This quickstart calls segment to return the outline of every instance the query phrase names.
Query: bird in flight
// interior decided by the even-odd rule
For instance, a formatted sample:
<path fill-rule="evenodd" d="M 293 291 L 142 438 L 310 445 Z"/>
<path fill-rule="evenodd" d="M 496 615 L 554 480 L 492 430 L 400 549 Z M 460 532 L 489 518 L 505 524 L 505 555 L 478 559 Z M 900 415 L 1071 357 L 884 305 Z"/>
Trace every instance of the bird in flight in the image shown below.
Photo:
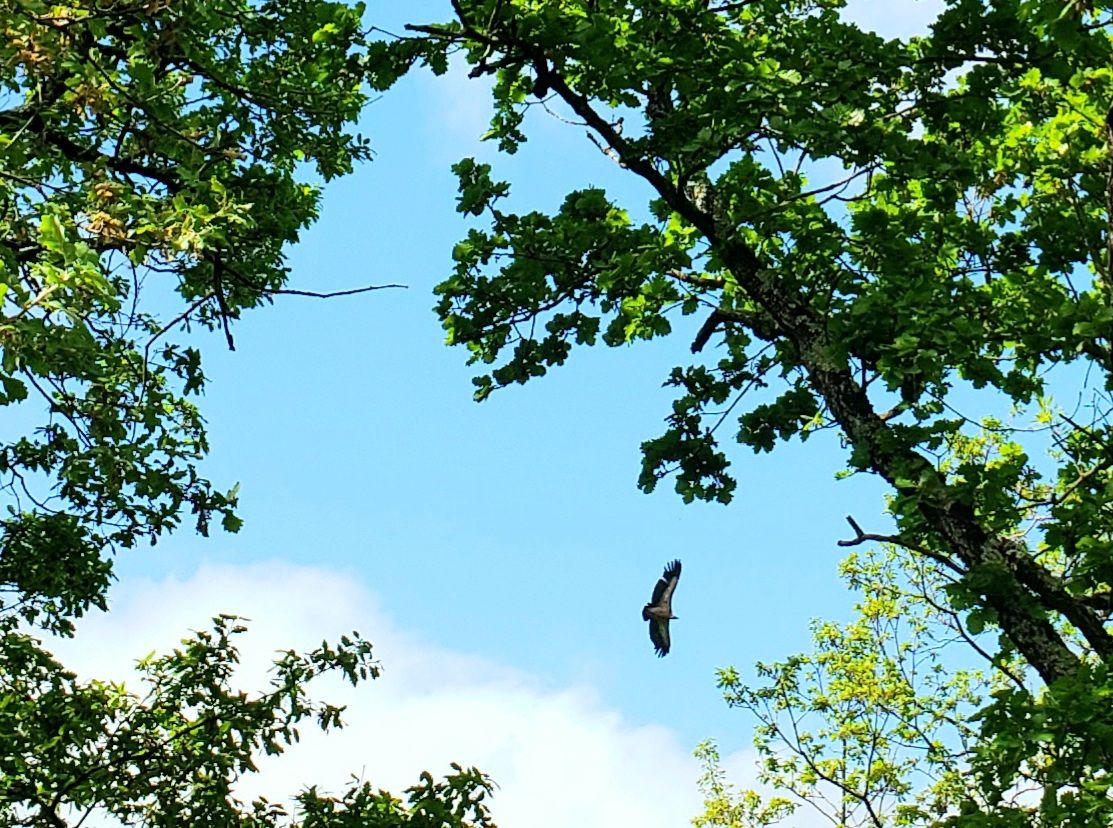
<path fill-rule="evenodd" d="M 681 564 L 679 560 L 675 560 L 665 566 L 662 577 L 658 580 L 654 588 L 651 600 L 642 610 L 642 619 L 649 622 L 649 635 L 658 656 L 662 657 L 670 651 L 669 621 L 677 618 L 672 612 L 671 600 L 681 573 Z"/>

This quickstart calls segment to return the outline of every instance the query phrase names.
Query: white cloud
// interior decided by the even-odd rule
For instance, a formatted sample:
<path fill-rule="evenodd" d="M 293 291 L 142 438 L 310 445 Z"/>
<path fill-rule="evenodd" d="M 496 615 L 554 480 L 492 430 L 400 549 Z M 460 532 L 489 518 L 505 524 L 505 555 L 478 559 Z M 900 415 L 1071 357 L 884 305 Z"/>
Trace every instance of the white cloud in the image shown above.
<path fill-rule="evenodd" d="M 212 614 L 232 611 L 253 619 L 243 640 L 241 681 L 245 688 L 265 687 L 265 671 L 275 650 L 292 647 L 304 649 L 356 628 L 373 642 L 385 668 L 381 678 L 354 690 L 321 684 L 313 697 L 348 703 L 345 730 L 322 736 L 304 727 L 302 741 L 281 758 L 261 762 L 262 775 L 241 793 L 283 799 L 310 783 L 338 793 L 353 774 L 398 794 L 425 770 L 442 775 L 453 761 L 482 768 L 499 784 L 492 806 L 496 822 L 512 828 L 635 825 L 646 828 L 685 826 L 701 807 L 695 783 L 699 771 L 689 749 L 666 726 L 633 724 L 604 704 L 590 686 L 551 687 L 535 676 L 464 654 L 438 648 L 399 628 L 386 618 L 367 589 L 347 573 L 271 562 L 241 567 L 205 566 L 186 580 L 131 581 L 116 587 L 110 614 L 93 616 L 82 624 L 75 642 L 59 642 L 55 649 L 67 666 L 86 676 L 127 678 L 137 656 L 170 648 L 191 629 L 204 628 Z"/>

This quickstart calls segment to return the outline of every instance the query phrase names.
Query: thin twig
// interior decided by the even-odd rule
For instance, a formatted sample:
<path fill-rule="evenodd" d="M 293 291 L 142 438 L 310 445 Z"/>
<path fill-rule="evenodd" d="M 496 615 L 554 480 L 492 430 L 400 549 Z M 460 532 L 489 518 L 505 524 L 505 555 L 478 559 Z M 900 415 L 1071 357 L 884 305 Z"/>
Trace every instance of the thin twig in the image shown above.
<path fill-rule="evenodd" d="M 943 565 L 961 575 L 966 575 L 966 569 L 960 566 L 943 554 L 911 542 L 896 535 L 886 535 L 871 533 L 865 533 L 853 517 L 848 515 L 846 519 L 855 533 L 855 538 L 848 540 L 838 540 L 837 545 L 841 547 L 851 547 L 867 542 L 891 543 L 921 554 Z"/>
<path fill-rule="evenodd" d="M 164 325 L 151 337 L 146 344 L 144 352 L 144 365 L 147 362 L 151 348 L 159 338 L 179 324 L 186 321 L 200 306 L 214 297 L 211 292 L 200 297 L 185 310 L 169 322 Z"/>
<path fill-rule="evenodd" d="M 235 350 L 234 340 L 230 328 L 231 311 L 227 304 L 223 288 L 222 274 L 224 266 L 223 261 L 220 257 L 216 257 L 213 262 L 213 293 L 218 303 L 222 325 L 230 352 Z"/>
<path fill-rule="evenodd" d="M 263 289 L 264 293 L 275 295 L 290 295 L 324 299 L 354 295 L 387 289 L 408 289 L 408 285 L 391 283 L 382 285 L 372 285 L 358 288 L 327 292 L 321 292 L 292 289 Z"/>

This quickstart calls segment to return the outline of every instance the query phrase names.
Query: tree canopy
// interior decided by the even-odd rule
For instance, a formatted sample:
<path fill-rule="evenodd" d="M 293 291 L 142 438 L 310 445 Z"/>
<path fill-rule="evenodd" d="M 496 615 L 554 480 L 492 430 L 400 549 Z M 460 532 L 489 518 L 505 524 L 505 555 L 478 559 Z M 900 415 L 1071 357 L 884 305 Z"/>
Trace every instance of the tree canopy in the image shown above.
<path fill-rule="evenodd" d="M 1113 586 L 1108 492 L 1113 480 L 1109 414 L 1113 372 L 1113 125 L 1109 4 L 1030 0 L 950 0 L 924 37 L 885 39 L 845 20 L 839 0 L 454 0 L 451 20 L 415 25 L 388 49 L 399 58 L 462 55 L 473 77 L 491 76 L 495 114 L 488 137 L 511 154 L 528 138 L 534 113 L 548 108 L 584 127 L 600 150 L 654 193 L 648 205 L 618 204 L 596 187 L 571 192 L 555 213 L 511 211 L 493 165 L 461 160 L 459 211 L 482 220 L 453 251 L 455 269 L 437 288 L 447 337 L 485 371 L 476 378 L 476 398 L 543 375 L 567 360 L 576 346 L 619 345 L 671 334 L 677 315 L 700 314 L 706 320 L 691 344 L 694 359 L 666 374 L 677 394 L 663 435 L 646 441 L 640 486 L 647 491 L 671 475 L 682 498 L 729 502 L 737 491 L 722 434 L 759 453 L 827 428 L 837 431 L 846 448 L 846 474 L 874 474 L 888 483 L 895 531 L 884 536 L 854 527 L 853 544 L 888 540 L 933 570 L 926 598 L 963 618 L 964 630 L 998 675 L 1014 676 L 982 701 L 977 742 L 960 765 L 976 775 L 981 795 L 950 802 L 939 815 L 978 824 L 1021 824 L 1038 812 L 1043 824 L 1106 824 L 1113 806 L 1109 795 Z M 1042 792 L 1034 803 L 1012 795 L 1024 779 Z"/>
<path fill-rule="evenodd" d="M 188 515 L 203 534 L 214 518 L 235 531 L 235 492 L 217 490 L 195 470 L 207 448 L 203 419 L 194 401 L 206 382 L 197 350 L 175 342 L 174 334 L 187 322 L 223 328 L 232 347 L 231 320 L 281 290 L 287 274 L 282 251 L 316 215 L 319 190 L 294 174 L 304 164 L 328 180 L 367 156 L 366 142 L 349 130 L 365 101 L 360 8 L 333 3 L 249 4 L 239 2 L 51 4 L 13 0 L 0 6 L 4 26 L 2 82 L 7 105 L 1 110 L 0 267 L 4 303 L 2 383 L 4 405 L 36 400 L 46 422 L 2 447 L 0 468 L 13 507 L 4 522 L 2 578 L 15 599 L 4 609 L 52 626 L 101 600 L 109 575 L 103 552 L 155 540 Z"/>
<path fill-rule="evenodd" d="M 206 385 L 199 352 L 179 336 L 190 323 L 220 330 L 233 348 L 232 321 L 286 289 L 285 249 L 317 215 L 320 185 L 369 157 L 367 142 L 352 129 L 367 99 L 369 69 L 362 6 L 309 0 L 258 3 L 235 0 L 64 2 L 1 0 L 0 9 L 0 397 L 19 433 L 0 444 L 0 486 L 6 511 L 0 525 L 0 820 L 9 825 L 63 826 L 113 818 L 123 825 L 289 825 L 284 809 L 264 800 L 242 803 L 235 782 L 255 770 L 254 758 L 283 751 L 307 719 L 326 729 L 340 725 L 340 709 L 310 700 L 306 685 L 321 673 L 338 673 L 353 683 L 379 675 L 369 643 L 354 635 L 306 654 L 286 653 L 276 663 L 272 687 L 249 696 L 232 681 L 239 623 L 223 616 L 170 653 L 141 662 L 141 687 L 77 678 L 47 652 L 33 633 L 72 633 L 74 620 L 93 606 L 104 608 L 116 551 L 155 541 L 187 519 L 204 535 L 213 523 L 237 531 L 236 492 L 213 486 L 197 469 L 209 446 L 197 400 Z M 305 826 L 485 824 L 487 780 L 476 771 L 462 769 L 442 782 L 423 776 L 402 801 L 361 782 L 336 798 L 309 786 L 297 797 L 297 823 Z"/>
<path fill-rule="evenodd" d="M 725 441 L 762 452 L 830 430 L 845 446 L 845 474 L 873 474 L 889 485 L 892 531 L 854 530 L 846 545 L 889 544 L 888 550 L 849 558 L 844 574 L 863 594 L 856 621 L 816 627 L 816 652 L 760 667 L 758 687 L 726 668 L 719 677 L 729 702 L 757 713 L 766 779 L 813 805 L 830 792 L 835 824 L 1106 825 L 1113 816 L 1113 634 L 1111 390 L 1113 386 L 1113 25 L 1107 1 L 950 0 L 925 36 L 887 40 L 846 20 L 839 0 L 452 0 L 450 17 L 387 35 L 368 26 L 364 6 L 329 2 L 0 0 L 3 99 L 0 103 L 0 400 L 23 432 L 0 445 L 0 480 L 6 509 L 0 532 L 0 816 L 14 824 L 70 825 L 95 812 L 135 824 L 183 824 L 205 815 L 228 824 L 277 825 L 292 818 L 268 802 L 239 803 L 234 786 L 258 753 L 280 751 L 307 717 L 332 728 L 340 711 L 309 700 L 304 685 L 324 671 L 358 681 L 378 675 L 369 644 L 357 636 L 279 659 L 272 688 L 250 697 L 229 683 L 240 625 L 231 616 L 142 665 L 144 692 L 77 679 L 44 650 L 35 633 L 71 633 L 75 617 L 105 602 L 115 551 L 158 540 L 188 517 L 198 530 L 237 530 L 236 491 L 212 485 L 197 467 L 208 448 L 197 397 L 206 384 L 199 351 L 178 336 L 191 323 L 214 329 L 233 348 L 235 319 L 287 290 L 284 250 L 317 215 L 319 185 L 370 156 L 354 125 L 372 90 L 385 90 L 419 63 L 442 75 L 454 58 L 491 85 L 495 114 L 487 137 L 513 154 L 548 109 L 580 125 L 621 173 L 641 179 L 654 195 L 647 204 L 619 204 L 597 187 L 570 192 L 556 212 L 513 212 L 492 164 L 460 160 L 458 210 L 476 224 L 453 250 L 454 269 L 436 290 L 447 338 L 481 368 L 476 398 L 544 375 L 586 345 L 618 346 L 672 334 L 678 315 L 700 319 L 690 361 L 662 373 L 676 393 L 664 433 L 644 442 L 643 490 L 671 477 L 680 497 L 729 503 L 738 491 Z M 486 825 L 486 777 L 460 768 L 444 782 L 424 776 L 403 802 L 363 784 L 334 799 L 307 788 L 292 819 L 306 825 Z M 772 824 L 790 813 L 785 800 L 731 795 L 707 746 L 703 825 Z M 985 662 L 979 675 L 937 662 L 932 654 L 944 639 Z"/>

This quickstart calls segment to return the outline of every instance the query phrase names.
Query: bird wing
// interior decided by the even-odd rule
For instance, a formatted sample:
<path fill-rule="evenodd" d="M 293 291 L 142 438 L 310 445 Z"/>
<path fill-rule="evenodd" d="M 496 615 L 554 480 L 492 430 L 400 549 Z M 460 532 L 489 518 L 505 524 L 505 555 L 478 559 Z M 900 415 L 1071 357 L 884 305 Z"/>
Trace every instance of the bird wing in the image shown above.
<path fill-rule="evenodd" d="M 655 648 L 658 657 L 663 657 L 669 652 L 670 644 L 669 621 L 666 619 L 657 619 L 651 618 L 649 621 L 649 636 Z"/>
<path fill-rule="evenodd" d="M 665 566 L 663 575 L 655 585 L 651 602 L 652 605 L 670 607 L 672 595 L 676 587 L 681 571 L 681 565 L 678 559 Z"/>

